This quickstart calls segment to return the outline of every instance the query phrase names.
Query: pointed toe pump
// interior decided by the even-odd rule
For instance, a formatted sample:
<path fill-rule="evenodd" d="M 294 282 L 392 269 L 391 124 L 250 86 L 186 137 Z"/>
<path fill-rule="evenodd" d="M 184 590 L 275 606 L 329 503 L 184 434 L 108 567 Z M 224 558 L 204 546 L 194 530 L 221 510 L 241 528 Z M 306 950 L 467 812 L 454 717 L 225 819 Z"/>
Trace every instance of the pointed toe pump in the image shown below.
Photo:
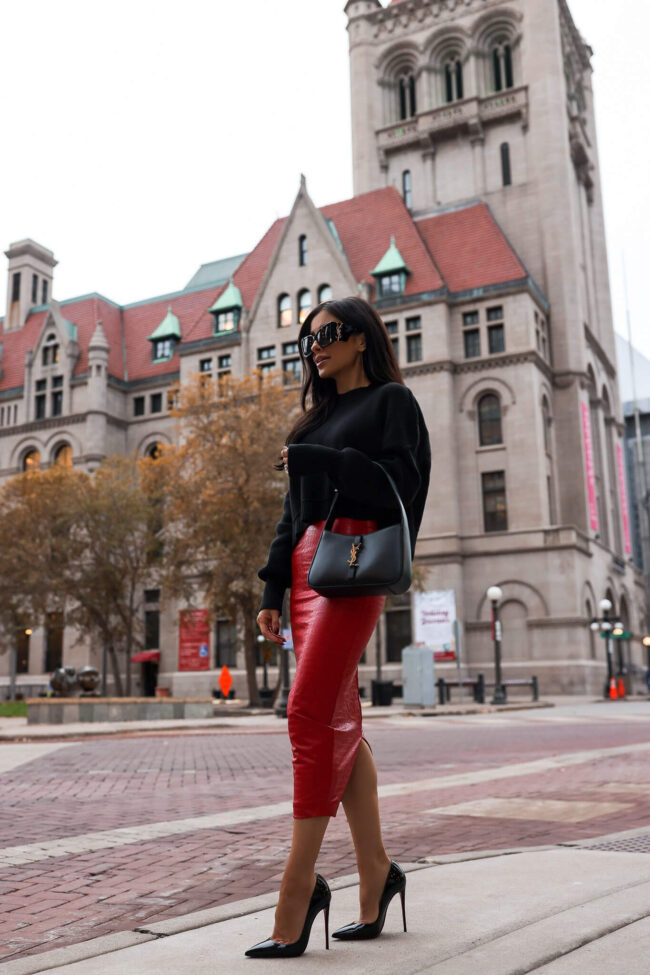
<path fill-rule="evenodd" d="M 401 898 L 403 927 L 406 933 L 405 894 L 406 876 L 403 870 L 394 860 L 391 863 L 383 892 L 380 899 L 378 917 L 373 923 L 358 922 L 349 924 L 331 933 L 333 937 L 342 940 L 366 940 L 378 937 L 384 926 L 388 906 L 395 894 L 399 893 Z"/>
<path fill-rule="evenodd" d="M 312 925 L 315 918 L 320 911 L 324 911 L 326 949 L 329 949 L 329 911 L 331 899 L 331 893 L 328 884 L 320 874 L 316 874 L 316 881 L 301 934 L 297 941 L 287 944 L 268 939 L 257 944 L 246 951 L 245 955 L 252 958 L 293 957 L 301 955 L 305 950 L 309 941 Z"/>

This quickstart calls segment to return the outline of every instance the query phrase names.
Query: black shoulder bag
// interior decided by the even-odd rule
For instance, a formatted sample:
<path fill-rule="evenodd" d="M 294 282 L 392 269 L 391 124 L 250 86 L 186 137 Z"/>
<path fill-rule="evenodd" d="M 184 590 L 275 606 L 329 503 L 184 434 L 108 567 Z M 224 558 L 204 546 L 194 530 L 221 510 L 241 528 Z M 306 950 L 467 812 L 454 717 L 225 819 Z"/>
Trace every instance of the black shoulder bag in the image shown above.
<path fill-rule="evenodd" d="M 317 592 L 328 597 L 401 594 L 407 591 L 412 582 L 412 566 L 409 528 L 404 507 L 392 477 L 384 470 L 393 490 L 400 515 L 400 522 L 367 534 L 351 535 L 339 534 L 331 531 L 335 516 L 335 510 L 340 494 L 336 492 L 308 574 L 307 584 Z"/>

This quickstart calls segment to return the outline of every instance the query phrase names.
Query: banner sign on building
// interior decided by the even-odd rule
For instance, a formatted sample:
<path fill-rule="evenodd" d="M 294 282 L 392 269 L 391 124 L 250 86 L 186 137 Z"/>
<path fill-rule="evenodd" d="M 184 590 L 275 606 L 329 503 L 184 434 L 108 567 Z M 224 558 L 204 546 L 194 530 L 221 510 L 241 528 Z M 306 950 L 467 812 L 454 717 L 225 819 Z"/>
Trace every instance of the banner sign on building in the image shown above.
<path fill-rule="evenodd" d="M 179 652 L 178 667 L 179 671 L 189 671 L 208 670 L 210 666 L 210 635 L 208 610 L 181 610 L 179 614 Z"/>
<path fill-rule="evenodd" d="M 588 496 L 590 525 L 591 529 L 597 532 L 599 528 L 596 494 L 593 456 L 589 410 L 588 404 L 581 402 L 583 436 Z"/>
<path fill-rule="evenodd" d="M 456 650 L 453 625 L 456 618 L 455 595 L 455 590 L 439 590 L 439 591 L 414 592 L 414 637 L 415 643 L 420 643 L 433 648 L 437 659 L 455 660 Z"/>
<path fill-rule="evenodd" d="M 616 443 L 619 490 L 622 516 L 624 533 L 625 551 L 628 556 L 632 553 L 631 543 L 628 506 L 621 443 Z"/>

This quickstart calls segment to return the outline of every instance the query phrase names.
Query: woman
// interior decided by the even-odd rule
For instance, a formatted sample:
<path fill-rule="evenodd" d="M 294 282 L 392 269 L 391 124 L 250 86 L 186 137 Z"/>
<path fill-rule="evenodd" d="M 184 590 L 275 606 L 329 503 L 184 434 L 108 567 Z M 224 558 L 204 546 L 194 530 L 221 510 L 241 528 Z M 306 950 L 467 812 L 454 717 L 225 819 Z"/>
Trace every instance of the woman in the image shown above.
<path fill-rule="evenodd" d="M 358 297 L 327 301 L 314 308 L 300 328 L 300 346 L 303 364 L 302 414 L 289 435 L 282 451 L 282 465 L 289 475 L 289 488 L 266 566 L 258 573 L 266 584 L 257 622 L 265 638 L 281 645 L 280 616 L 285 589 L 291 587 L 290 615 L 297 667 L 288 702 L 288 723 L 294 770 L 294 825 L 291 849 L 282 880 L 272 937 L 245 952 L 252 957 L 289 957 L 304 952 L 315 915 L 324 909 L 327 947 L 330 892 L 325 880 L 313 870 L 329 820 L 342 801 L 353 839 L 360 880 L 360 920 L 334 932 L 332 936 L 349 941 L 378 936 L 382 929 L 389 901 L 399 891 L 404 914 L 405 874 L 384 850 L 379 819 L 376 766 L 363 734 L 356 667 L 384 607 L 385 596 L 323 597 L 307 586 L 307 576 L 335 491 L 339 493 L 333 530 L 345 534 L 366 534 L 396 520 L 395 497 L 384 472 L 391 474 L 406 509 L 413 549 L 428 490 L 430 467 L 429 439 L 420 408 L 402 378 L 386 328 L 374 308 Z"/>

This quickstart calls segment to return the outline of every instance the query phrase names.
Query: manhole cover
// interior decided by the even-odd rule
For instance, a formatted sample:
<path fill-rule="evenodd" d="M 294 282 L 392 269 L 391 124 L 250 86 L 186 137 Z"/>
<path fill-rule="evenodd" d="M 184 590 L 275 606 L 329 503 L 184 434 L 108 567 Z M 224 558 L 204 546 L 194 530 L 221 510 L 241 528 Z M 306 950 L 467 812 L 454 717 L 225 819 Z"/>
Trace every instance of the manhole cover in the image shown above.
<path fill-rule="evenodd" d="M 638 835 L 609 840 L 604 839 L 590 843 L 581 844 L 579 848 L 587 849 L 635 853 L 643 853 L 650 854 L 650 831 L 646 833 Z"/>

